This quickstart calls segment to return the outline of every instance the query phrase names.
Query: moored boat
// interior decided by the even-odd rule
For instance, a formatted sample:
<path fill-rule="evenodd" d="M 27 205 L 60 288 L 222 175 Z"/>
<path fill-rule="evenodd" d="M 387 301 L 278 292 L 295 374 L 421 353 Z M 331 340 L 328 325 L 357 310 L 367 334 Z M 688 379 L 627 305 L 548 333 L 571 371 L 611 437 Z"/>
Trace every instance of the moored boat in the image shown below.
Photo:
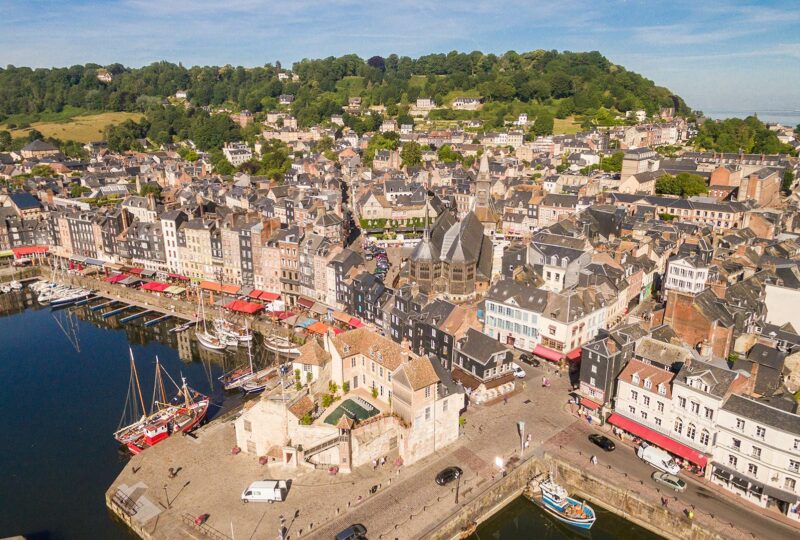
<path fill-rule="evenodd" d="M 248 365 L 237 368 L 226 373 L 219 378 L 225 390 L 233 390 L 240 387 L 258 375 L 254 370 L 252 352 L 250 342 L 247 342 L 248 348 Z"/>
<path fill-rule="evenodd" d="M 300 353 L 299 348 L 286 337 L 275 335 L 264 336 L 264 343 L 267 348 L 272 351 L 287 356 L 298 356 Z"/>
<path fill-rule="evenodd" d="M 550 476 L 540 482 L 531 482 L 524 492 L 524 496 L 542 508 L 549 514 L 564 523 L 582 529 L 590 529 L 596 520 L 596 516 L 593 508 L 584 502 L 575 499 L 569 496 L 565 488 L 555 482 Z"/>
<path fill-rule="evenodd" d="M 202 330 L 199 328 L 195 328 L 195 334 L 200 344 L 208 349 L 215 350 L 223 350 L 227 348 L 228 342 L 220 336 L 215 333 L 209 331 L 205 315 L 205 311 L 202 290 L 199 297 L 200 313 L 200 320 L 202 320 Z"/>

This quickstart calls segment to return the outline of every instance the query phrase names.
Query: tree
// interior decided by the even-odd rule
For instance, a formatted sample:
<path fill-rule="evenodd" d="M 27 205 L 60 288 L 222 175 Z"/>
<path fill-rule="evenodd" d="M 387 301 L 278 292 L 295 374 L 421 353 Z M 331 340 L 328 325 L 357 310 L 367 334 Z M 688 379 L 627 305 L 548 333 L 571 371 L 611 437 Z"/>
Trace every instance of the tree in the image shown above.
<path fill-rule="evenodd" d="M 794 182 L 794 174 L 792 170 L 788 168 L 784 170 L 782 178 L 782 189 L 786 194 L 790 194 L 792 190 L 792 186 Z"/>
<path fill-rule="evenodd" d="M 549 111 L 542 109 L 537 113 L 532 130 L 536 136 L 541 136 L 553 134 L 554 122 L 554 117 Z"/>
<path fill-rule="evenodd" d="M 40 165 L 36 165 L 32 167 L 31 171 L 31 175 L 35 177 L 52 177 L 56 175 L 52 168 L 49 165 L 41 164 Z"/>
<path fill-rule="evenodd" d="M 402 165 L 407 167 L 420 165 L 422 162 L 422 149 L 418 142 L 411 141 L 403 144 L 400 154 Z"/>
<path fill-rule="evenodd" d="M 382 150 L 396 150 L 399 145 L 399 134 L 392 132 L 386 133 L 379 133 L 373 136 L 369 143 L 364 153 L 364 159 L 365 163 L 371 165 L 372 162 L 377 151 Z"/>
<path fill-rule="evenodd" d="M 160 197 L 162 189 L 160 185 L 154 182 L 147 182 L 141 186 L 140 191 L 140 195 L 144 197 L 152 193 L 156 196 L 156 198 Z"/>
<path fill-rule="evenodd" d="M 445 163 L 450 163 L 459 162 L 464 158 L 461 154 L 453 149 L 451 145 L 445 144 L 438 149 L 437 154 L 438 160 Z"/>
<path fill-rule="evenodd" d="M 3 129 L 0 133 L 0 151 L 7 151 L 11 149 L 12 139 L 11 133 Z"/>
<path fill-rule="evenodd" d="M 705 179 L 701 176 L 689 173 L 681 173 L 676 176 L 666 174 L 657 179 L 656 184 L 656 192 L 659 194 L 665 194 L 678 195 L 684 197 L 691 197 L 708 191 Z"/>
<path fill-rule="evenodd" d="M 790 146 L 780 142 L 775 132 L 770 131 L 756 116 L 749 116 L 745 119 L 731 118 L 719 121 L 707 120 L 700 125 L 698 133 L 694 141 L 695 146 L 701 149 L 732 153 L 742 151 L 746 153 L 762 153 L 767 154 L 788 153 L 792 150 Z"/>
<path fill-rule="evenodd" d="M 604 156 L 601 160 L 601 167 L 603 171 L 608 172 L 621 172 L 622 167 L 622 163 L 624 156 L 624 152 L 616 152 L 609 156 Z"/>

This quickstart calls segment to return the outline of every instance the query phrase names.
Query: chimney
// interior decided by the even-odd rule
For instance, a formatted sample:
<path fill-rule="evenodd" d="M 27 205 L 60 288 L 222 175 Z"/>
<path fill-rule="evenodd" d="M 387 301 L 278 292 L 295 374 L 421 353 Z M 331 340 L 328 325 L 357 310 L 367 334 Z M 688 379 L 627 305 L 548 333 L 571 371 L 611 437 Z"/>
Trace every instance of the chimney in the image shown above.
<path fill-rule="evenodd" d="M 123 231 L 126 231 L 129 227 L 128 219 L 127 215 L 127 211 L 124 208 L 121 210 L 121 214 L 123 226 Z"/>
<path fill-rule="evenodd" d="M 699 345 L 699 354 L 705 359 L 711 360 L 713 351 L 711 344 L 705 338 Z"/>
<path fill-rule="evenodd" d="M 147 194 L 147 201 L 149 210 L 155 212 L 156 208 L 156 201 L 155 194 L 151 192 Z"/>

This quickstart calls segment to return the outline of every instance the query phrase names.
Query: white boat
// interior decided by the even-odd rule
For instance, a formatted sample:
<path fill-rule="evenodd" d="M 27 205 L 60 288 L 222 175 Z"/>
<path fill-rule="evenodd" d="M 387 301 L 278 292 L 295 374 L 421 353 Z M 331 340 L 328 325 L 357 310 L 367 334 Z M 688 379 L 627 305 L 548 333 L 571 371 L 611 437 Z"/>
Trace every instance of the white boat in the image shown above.
<path fill-rule="evenodd" d="M 235 390 L 251 380 L 258 375 L 254 370 L 252 352 L 250 345 L 250 342 L 247 342 L 248 348 L 248 365 L 239 367 L 226 373 L 219 378 L 225 390 Z"/>
<path fill-rule="evenodd" d="M 292 357 L 297 356 L 300 354 L 299 348 L 286 337 L 275 335 L 264 336 L 264 343 L 267 348 L 272 351 L 280 354 Z"/>
<path fill-rule="evenodd" d="M 217 334 L 225 339 L 232 345 L 237 345 L 240 343 L 247 343 L 251 342 L 253 337 L 251 332 L 246 327 L 242 328 L 238 328 L 232 323 L 226 320 L 222 317 L 217 317 L 213 322 L 214 329 Z"/>
<path fill-rule="evenodd" d="M 9 285 L 12 291 L 13 290 L 18 291 L 23 289 L 23 285 L 19 281 L 13 280 Z"/>
<path fill-rule="evenodd" d="M 202 329 L 195 328 L 195 334 L 200 344 L 208 349 L 215 350 L 223 350 L 227 348 L 228 344 L 219 336 L 209 331 L 207 327 L 202 290 L 199 297 L 200 311 L 200 318 L 202 321 Z"/>
<path fill-rule="evenodd" d="M 50 305 L 53 307 L 73 303 L 86 298 L 91 294 L 91 291 L 84 289 L 71 289 L 66 291 L 62 294 L 50 300 Z"/>
<path fill-rule="evenodd" d="M 547 477 L 543 482 L 530 484 L 524 493 L 525 497 L 538 505 L 552 516 L 564 523 L 582 529 L 590 529 L 596 521 L 596 515 L 592 507 L 584 502 L 571 498 L 565 488 L 555 482 L 551 477 Z"/>

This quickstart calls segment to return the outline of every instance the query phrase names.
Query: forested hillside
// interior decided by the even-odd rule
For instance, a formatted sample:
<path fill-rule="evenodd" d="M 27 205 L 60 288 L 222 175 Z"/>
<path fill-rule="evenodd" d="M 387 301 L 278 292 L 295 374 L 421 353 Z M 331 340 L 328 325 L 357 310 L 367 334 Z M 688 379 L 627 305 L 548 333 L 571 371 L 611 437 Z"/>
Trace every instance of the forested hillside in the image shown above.
<path fill-rule="evenodd" d="M 540 50 L 521 54 L 510 52 L 500 56 L 478 52 L 434 54 L 415 59 L 394 55 L 364 60 L 354 55 L 296 62 L 292 68 L 300 81 L 278 80 L 279 64 L 253 68 L 235 67 L 186 67 L 162 61 L 142 68 L 127 68 L 118 64 L 103 66 L 90 64 L 65 68 L 34 69 L 9 66 L 0 70 L 0 122 L 15 115 L 62 111 L 66 106 L 90 111 L 145 111 L 180 90 L 187 90 L 189 101 L 198 106 L 226 104 L 256 112 L 275 108 L 280 94 L 294 94 L 297 98 L 292 108 L 300 124 L 305 126 L 322 121 L 341 110 L 348 97 L 361 96 L 366 104 L 384 104 L 389 114 L 396 114 L 421 96 L 434 98 L 438 105 L 446 105 L 459 95 L 482 96 L 486 102 L 542 104 L 561 118 L 573 114 L 592 115 L 602 108 L 620 111 L 643 109 L 652 114 L 661 107 L 675 107 L 681 113 L 689 112 L 683 100 L 641 76 L 611 63 L 598 52 L 578 53 Z M 110 83 L 97 80 L 98 70 L 107 70 L 112 76 Z"/>

